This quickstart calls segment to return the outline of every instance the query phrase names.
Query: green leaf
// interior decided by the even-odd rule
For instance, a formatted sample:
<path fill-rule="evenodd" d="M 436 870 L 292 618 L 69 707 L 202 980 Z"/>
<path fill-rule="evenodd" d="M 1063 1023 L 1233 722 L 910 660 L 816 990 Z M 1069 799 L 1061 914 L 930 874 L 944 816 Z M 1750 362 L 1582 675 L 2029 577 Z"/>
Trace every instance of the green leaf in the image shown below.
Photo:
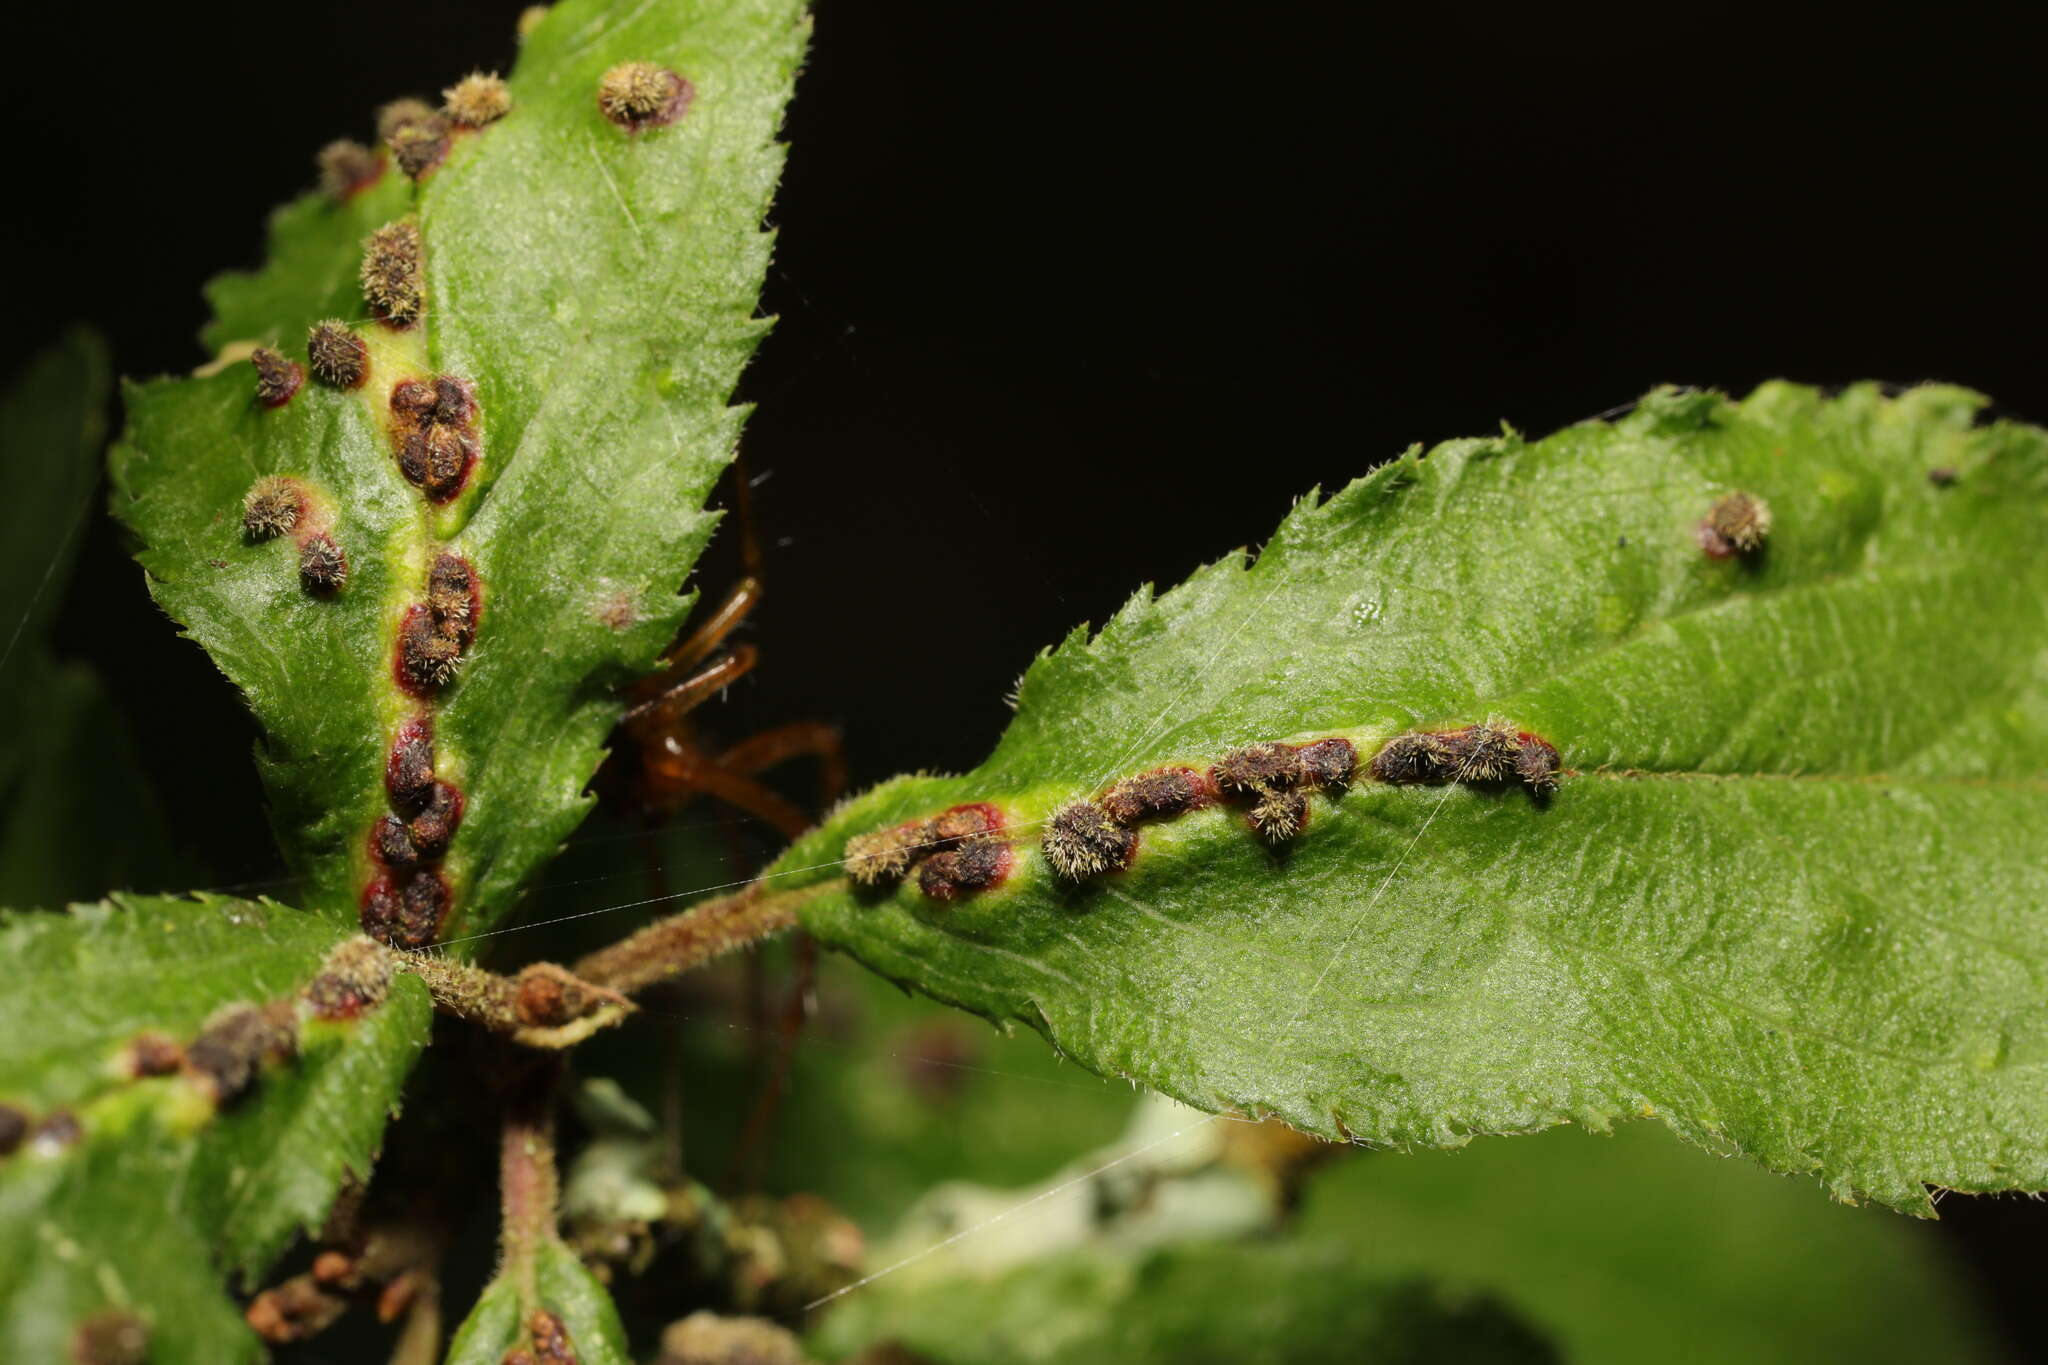
<path fill-rule="evenodd" d="M 993 802 L 1010 825 L 1016 864 L 1002 885 L 946 903 L 921 893 L 916 875 L 886 895 L 817 894 L 803 904 L 806 927 L 886 975 L 993 1018 L 1030 1022 L 1073 1058 L 1207 1108 L 1277 1113 L 1304 1130 L 1377 1144 L 1455 1146 L 1477 1135 L 1654 1114 L 1692 1140 L 1913 1212 L 1931 1213 L 1926 1185 L 1988 1191 L 2048 1187 L 2048 945 L 2035 922 L 2048 879 L 2035 850 L 2048 807 L 2048 566 L 2037 552 L 2048 511 L 2048 439 L 2029 426 L 1974 424 L 1983 400 L 1957 389 L 1815 391 L 1771 383 L 1745 400 L 1660 391 L 1620 421 L 1587 423 L 1533 444 L 1511 434 L 1410 453 L 1326 500 L 1301 504 L 1255 560 L 1228 558 L 1162 598 L 1142 592 L 1094 639 L 1079 631 L 1023 679 L 1017 719 L 987 763 L 966 777 L 901 779 L 855 801 L 768 874 L 778 890 L 826 882 L 849 837 L 966 802 Z M 1040 823 L 1063 805 L 1158 764 L 1208 765 L 1247 743 L 1347 736 L 1367 761 L 1393 735 L 1474 724 L 1494 715 L 1550 740 L 1568 771 L 1549 800 L 1498 784 L 1388 785 L 1365 777 L 1341 797 L 1313 796 L 1306 830 L 1277 849 L 1263 846 L 1231 804 L 1143 825 L 1130 869 L 1071 887 L 1055 878 L 1038 848 Z M 1764 498 L 1776 522 L 1760 554 L 1709 559 L 1696 534 L 1708 507 L 1734 489 Z"/>
<path fill-rule="evenodd" d="M 560 1243 L 549 1239 L 538 1250 L 535 1265 L 535 1292 L 539 1306 L 561 1318 L 580 1365 L 629 1365 L 633 1358 L 610 1295 L 573 1253 Z M 492 1280 L 457 1333 L 445 1359 L 447 1365 L 500 1365 L 507 1352 L 526 1343 L 524 1324 L 531 1306 L 524 1304 L 516 1280 L 507 1273 Z"/>
<path fill-rule="evenodd" d="M 0 695 L 11 703 L 18 697 L 10 663 L 24 644 L 39 645 L 69 578 L 96 473 L 96 459 L 104 440 L 109 366 L 104 342 L 93 332 L 78 327 L 41 353 L 0 392 L 0 451 L 5 451 L 5 497 L 0 497 L 0 680 L 9 685 Z"/>
<path fill-rule="evenodd" d="M 831 1360 L 871 1344 L 894 1340 L 945 1365 L 1054 1361 L 1067 1365 L 1144 1365 L 1148 1362 L 1227 1361 L 1258 1365 L 1336 1365 L 1340 1362 L 1544 1362 L 1561 1358 L 1500 1303 L 1419 1280 L 1393 1281 L 1361 1272 L 1342 1245 L 1332 1242 L 1282 1241 L 1266 1244 L 1171 1247 L 1137 1259 L 1081 1254 L 1030 1264 L 995 1277 L 925 1280 L 898 1292 L 886 1280 L 851 1297 L 828 1316 L 812 1344 Z"/>
<path fill-rule="evenodd" d="M 1341 1242 L 1359 1275 L 1422 1276 L 1484 1286 L 1580 1365 L 1631 1365 L 1657 1353 L 1645 1343 L 1682 1341 L 1688 1365 L 1757 1365 L 1819 1361 L 1987 1361 L 2001 1358 L 1940 1228 L 1814 1199 L 1808 1190 L 1739 1162 L 1704 1163 L 1657 1127 L 1637 1124 L 1602 1138 L 1567 1129 L 1513 1141 L 1475 1144 L 1458 1153 L 1362 1154 L 1314 1178 L 1306 1191 L 1298 1230 L 1304 1238 Z"/>
<path fill-rule="evenodd" d="M 104 432 L 108 384 L 105 346 L 95 333 L 78 328 L 39 355 L 0 395 L 0 588 L 0 708 L 10 719 L 0 738 L 0 904 L 56 904 L 98 896 L 113 887 L 164 878 L 177 885 L 182 861 L 173 853 L 133 752 L 126 727 L 97 678 L 82 665 L 59 665 L 51 656 L 47 629 L 64 596 L 91 499 Z"/>
<path fill-rule="evenodd" d="M 39 650 L 10 664 L 27 682 L 31 697 L 15 715 L 10 781 L 0 802 L 0 904 L 68 904 L 123 887 L 174 885 L 188 862 L 172 846 L 159 808 L 142 775 L 125 721 L 97 674 L 80 664 L 52 664 Z"/>
<path fill-rule="evenodd" d="M 299 1231 L 319 1225 L 344 1178 L 366 1176 L 405 1077 L 425 1040 L 432 1010 L 424 988 L 411 976 L 394 979 L 383 1002 L 352 1019 L 317 1018 L 299 997 L 341 938 L 322 919 L 269 902 L 124 896 L 74 910 L 0 915 L 0 952 L 17 982 L 0 1000 L 0 1101 L 41 1126 L 61 1111 L 77 1121 L 76 1141 L 30 1141 L 0 1164 L 0 1316 L 16 1359 L 54 1358 L 33 1344 L 60 1340 L 86 1315 L 109 1307 L 133 1311 L 152 1324 L 152 1361 L 254 1359 L 253 1341 L 217 1283 L 222 1271 L 247 1278 L 261 1271 Z M 128 1047 L 146 1032 L 187 1047 L 221 1006 L 295 1000 L 296 1056 L 262 1069 L 249 1092 L 221 1107 L 190 1071 L 134 1080 L 124 1061 Z"/>
<path fill-rule="evenodd" d="M 352 920 L 379 872 L 368 849 L 372 829 L 389 811 L 385 766 L 401 725 L 430 717 L 437 777 L 462 791 L 463 817 L 442 867 L 453 896 L 442 939 L 487 931 L 590 807 L 584 790 L 622 708 L 613 686 L 649 668 L 691 605 L 676 589 L 713 527 L 702 502 L 731 453 L 744 411 L 726 406 L 740 368 L 767 326 L 753 312 L 772 239 L 758 228 L 783 158 L 774 138 L 808 28 L 797 0 L 658 0 L 640 5 L 564 0 L 525 40 L 503 120 L 455 135 L 447 159 L 415 188 L 389 165 L 375 185 L 338 206 L 309 198 L 276 217 L 270 267 L 216 284 L 214 343 L 265 339 L 301 360 L 308 327 L 327 316 L 362 317 L 354 282 L 366 232 L 409 213 L 422 238 L 426 303 L 421 322 L 403 331 L 372 319 L 353 328 L 368 344 L 369 380 L 355 392 L 309 379 L 281 408 L 261 407 L 246 364 L 131 389 L 127 437 L 115 453 L 116 510 L 140 537 L 153 592 L 243 690 L 266 731 L 260 758 L 278 833 L 316 912 Z M 400 380 L 452 375 L 472 386 L 479 459 L 462 492 L 437 507 L 400 473 L 389 395 Z M 456 678 L 430 697 L 409 696 L 395 673 L 407 611 L 423 609 L 432 565 L 443 552 L 469 560 L 482 603 Z M 672 126 L 628 133 L 606 121 L 595 99 L 600 76 L 629 59 L 679 70 L 695 87 L 687 113 Z M 243 494 L 267 474 L 294 478 L 307 492 L 307 517 L 291 534 L 253 543 L 240 525 Z M 327 533 L 348 557 L 346 584 L 324 598 L 301 588 L 297 538 Z"/>
<path fill-rule="evenodd" d="M 67 1159 L 31 1165 L 17 1156 L 0 1173 L 0 1347 L 12 1361 L 74 1360 L 68 1346 L 82 1322 L 109 1312 L 130 1314 L 147 1324 L 151 1365 L 236 1365 L 268 1359 L 262 1345 L 222 1289 L 206 1237 L 185 1217 L 165 1214 L 165 1188 L 185 1167 L 175 1141 L 151 1124 L 112 1142 L 91 1142 Z"/>

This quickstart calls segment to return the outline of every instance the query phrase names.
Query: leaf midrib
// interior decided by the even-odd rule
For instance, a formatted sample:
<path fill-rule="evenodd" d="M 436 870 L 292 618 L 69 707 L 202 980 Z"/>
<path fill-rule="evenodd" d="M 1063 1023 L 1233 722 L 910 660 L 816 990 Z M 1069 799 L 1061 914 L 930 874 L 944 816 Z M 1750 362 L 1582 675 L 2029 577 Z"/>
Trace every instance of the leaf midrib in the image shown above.
<path fill-rule="evenodd" d="M 1848 587 L 1935 586 L 1990 571 L 2012 571 L 2010 559 L 1968 553 L 1973 541 L 1935 565 L 1909 561 L 1873 561 L 1871 555 L 1891 522 L 1886 508 L 1858 539 L 1861 562 L 1852 567 L 1830 570 L 1814 577 L 1752 587 L 1741 586 L 1654 617 L 1620 638 L 1605 641 L 1549 669 L 1519 679 L 1436 719 L 1445 720 L 1468 713 L 1472 716 L 1569 677 L 1689 621 L 1724 614 L 1739 621 L 1742 616 L 1782 599 L 1810 593 L 1825 594 Z M 1318 528 L 1326 535 L 1364 535 L 1368 529 L 1362 522 Z M 1241 570 L 1243 586 L 1249 591 L 1266 560 L 1254 559 Z M 2025 670 L 2016 665 L 2004 688 L 2006 695 L 2024 685 Z M 1390 504 L 1384 500 L 1365 505 L 1361 510 L 1384 516 Z M 1428 491 L 1428 486 L 1418 479 L 1399 490 L 1405 495 Z M 1153 612 L 1172 613 L 1171 595 L 1154 602 Z M 1191 761 L 1184 758 L 1158 758 L 1138 767 Z M 1448 467 L 1420 462 L 1425 469 L 1443 470 Z M 1293 566 L 1290 559 L 1275 567 L 1282 572 Z M 1405 462 L 1396 461 L 1382 468 L 1399 470 Z M 1122 662 L 1098 658 L 1097 665 Z M 2041 595 L 2048 599 L 2048 585 L 2041 585 Z M 1294 556 L 1304 553 L 1299 545 L 1293 547 Z M 1087 646 L 1092 653 L 1101 636 Z M 1127 758 L 1122 766 L 1127 771 L 1133 766 Z M 2038 585 L 2045 575 L 2031 575 Z"/>

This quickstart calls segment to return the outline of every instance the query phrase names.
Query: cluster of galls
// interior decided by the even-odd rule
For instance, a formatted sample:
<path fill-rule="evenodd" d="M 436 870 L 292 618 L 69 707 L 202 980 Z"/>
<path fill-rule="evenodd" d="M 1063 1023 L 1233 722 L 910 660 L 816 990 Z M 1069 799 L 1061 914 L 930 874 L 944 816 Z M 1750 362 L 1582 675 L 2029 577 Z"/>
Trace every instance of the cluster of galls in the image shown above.
<path fill-rule="evenodd" d="M 1057 877 L 1076 883 L 1128 868 L 1138 851 L 1140 825 L 1222 803 L 1241 806 L 1250 829 L 1265 843 L 1278 847 L 1298 837 L 1308 824 L 1312 792 L 1336 795 L 1351 787 L 1358 765 L 1357 748 L 1346 738 L 1332 737 L 1296 744 L 1265 741 L 1229 751 L 1205 771 L 1180 766 L 1163 767 L 1120 780 L 1094 800 L 1076 800 L 1061 807 L 1044 824 L 1039 846 Z M 918 867 L 920 888 L 939 900 L 997 884 L 1009 873 L 1011 853 L 1000 833 L 1001 815 L 991 805 L 957 806 L 933 820 L 910 822 L 848 840 L 844 859 L 851 879 L 864 886 L 893 885 Z M 1455 729 L 1397 736 L 1386 743 L 1368 766 L 1372 779 L 1394 785 L 1456 781 L 1483 784 L 1517 781 L 1539 796 L 1556 790 L 1560 755 L 1547 740 L 1497 720 Z"/>
<path fill-rule="evenodd" d="M 527 1338 L 526 1344 L 514 1347 L 502 1357 L 501 1365 L 578 1365 L 578 1360 L 565 1325 L 559 1316 L 545 1309 L 536 1309 L 527 1315 L 524 1325 Z"/>
<path fill-rule="evenodd" d="M 1224 800 L 1245 806 L 1247 821 L 1261 840 L 1276 846 L 1298 837 L 1309 819 L 1308 793 L 1319 790 L 1334 794 L 1348 788 L 1357 762 L 1352 742 L 1335 737 L 1298 745 L 1274 742 L 1245 746 L 1225 754 L 1206 773 L 1183 767 L 1161 768 L 1118 781 L 1096 801 L 1075 800 L 1054 813 L 1041 832 L 1041 848 L 1054 872 L 1063 880 L 1078 882 L 1128 867 L 1139 845 L 1136 826 L 1148 820 L 1171 818 Z"/>
<path fill-rule="evenodd" d="M 476 430 L 477 406 L 468 383 L 450 375 L 439 375 L 430 380 L 407 379 L 394 386 L 390 398 L 393 438 L 398 466 L 403 476 L 436 503 L 448 501 L 462 490 L 480 450 Z"/>
<path fill-rule="evenodd" d="M 296 480 L 280 476 L 265 476 L 254 483 L 244 496 L 242 523 L 245 538 L 254 544 L 288 534 L 295 535 L 299 554 L 298 574 L 302 588 L 313 596 L 325 597 L 337 594 L 347 581 L 348 557 L 326 529 L 315 523 L 306 491 Z"/>
<path fill-rule="evenodd" d="M 1003 814 L 991 804 L 977 803 L 952 807 L 931 820 L 915 821 L 850 839 L 845 853 L 849 874 L 860 886 L 877 887 L 899 883 L 916 867 L 920 890 L 937 900 L 950 901 L 965 893 L 994 887 L 1007 877 L 1014 857 L 1008 840 L 1002 836 Z"/>
<path fill-rule="evenodd" d="M 301 995 L 317 1019 L 351 1019 L 382 1002 L 387 995 L 392 974 L 390 955 L 377 946 L 355 939 L 334 949 L 304 991 L 257 1004 L 233 1003 L 215 1011 L 188 1045 L 160 1033 L 146 1030 L 125 1044 L 111 1066 L 112 1073 L 125 1081 L 183 1075 L 219 1109 L 233 1104 L 252 1088 L 266 1067 L 283 1064 L 298 1055 L 300 1025 L 298 1006 Z M 0 1102 L 0 1158 L 26 1147 L 39 1155 L 52 1156 L 75 1144 L 85 1133 L 79 1118 L 68 1110 L 58 1109 L 38 1119 L 18 1107 Z"/>
<path fill-rule="evenodd" d="M 494 73 L 474 72 L 443 92 L 443 106 L 438 110 L 421 100 L 407 97 L 386 105 L 378 112 L 377 136 L 406 175 L 417 183 L 445 160 L 457 132 L 482 127 L 505 116 L 511 109 L 510 95 L 503 80 Z M 371 149 L 349 139 L 329 143 L 318 156 L 322 188 L 330 198 L 340 203 L 377 180 L 383 163 Z"/>
<path fill-rule="evenodd" d="M 463 815 L 464 797 L 458 788 L 437 779 L 431 718 L 420 714 L 401 726 L 387 758 L 385 785 L 391 811 L 379 819 L 371 831 L 369 852 L 376 871 L 362 897 L 360 920 L 363 931 L 376 940 L 399 948 L 416 949 L 436 941 L 452 897 L 440 865 Z"/>
<path fill-rule="evenodd" d="M 308 330 L 308 354 L 315 376 L 330 386 L 347 389 L 359 387 L 368 373 L 368 346 L 339 320 L 325 320 Z M 255 396 L 261 406 L 272 410 L 285 406 L 299 391 L 304 381 L 304 368 L 272 347 L 255 347 L 248 356 L 256 375 Z"/>
<path fill-rule="evenodd" d="M 514 107 L 506 82 L 495 72 L 474 71 L 443 91 L 441 107 L 410 97 L 393 101 L 377 111 L 377 137 L 390 159 L 415 183 L 422 181 L 446 160 L 458 135 L 478 130 L 505 117 Z M 649 61 L 619 62 L 603 74 L 596 89 L 598 108 L 608 120 L 632 134 L 673 123 L 686 113 L 695 94 L 693 84 L 677 73 Z M 385 165 L 384 156 L 355 140 L 340 139 L 323 146 L 316 159 L 322 191 L 335 203 L 342 203 L 377 182 Z"/>
<path fill-rule="evenodd" d="M 427 601 L 410 606 L 400 625 L 395 672 L 399 685 L 414 696 L 429 697 L 452 682 L 474 637 L 480 609 L 480 589 L 473 566 L 464 557 L 445 551 L 437 555 L 429 575 Z"/>
<path fill-rule="evenodd" d="M 1118 781 L 1096 801 L 1073 801 L 1054 813 L 1041 832 L 1041 848 L 1056 874 L 1067 881 L 1079 881 L 1127 867 L 1137 852 L 1138 838 L 1135 826 L 1148 820 L 1169 818 L 1216 803 L 1218 792 L 1209 775 L 1190 768 L 1169 766 Z"/>
<path fill-rule="evenodd" d="M 1247 821 L 1263 841 L 1277 845 L 1292 839 L 1305 828 L 1308 817 L 1307 793 L 1317 789 L 1333 795 L 1348 789 L 1356 766 L 1356 748 L 1349 740 L 1334 737 L 1305 744 L 1265 743 L 1250 745 L 1227 754 L 1211 768 L 1209 777 L 1221 797 L 1248 805 Z"/>
<path fill-rule="evenodd" d="M 344 586 L 349 568 L 346 554 L 326 530 L 314 527 L 308 520 L 309 505 L 304 491 L 295 481 L 277 475 L 260 479 L 245 493 L 242 523 L 245 537 L 253 543 L 296 532 L 299 549 L 299 574 L 302 587 L 315 596 L 332 596 Z M 249 356 L 257 375 L 255 395 L 262 407 L 274 409 L 287 404 L 303 384 L 304 370 L 272 347 L 257 347 Z M 322 365 L 322 325 L 308 342 L 316 373 L 326 380 L 330 370 Z M 325 353 L 332 360 L 332 344 Z"/>
<path fill-rule="evenodd" d="M 365 933 L 401 948 L 420 948 L 437 940 L 451 904 L 451 890 L 440 866 L 464 811 L 463 793 L 437 778 L 431 715 L 423 711 L 400 727 L 387 761 L 386 788 L 391 810 L 371 829 L 370 852 L 376 871 L 362 895 L 361 920 Z M 395 683 L 409 695 L 429 699 L 453 682 L 476 633 L 481 607 L 481 583 L 473 565 L 459 554 L 441 550 L 430 565 L 425 600 L 409 606 L 400 622 L 392 666 Z M 476 456 L 475 403 L 465 383 L 442 375 L 431 381 L 407 380 L 395 386 L 391 398 L 401 472 L 435 501 L 460 489 Z"/>
<path fill-rule="evenodd" d="M 199 1080 L 218 1107 L 232 1103 L 252 1087 L 264 1067 L 285 1063 L 296 1056 L 299 1040 L 298 996 L 284 996 L 259 1005 L 235 1004 L 217 1010 L 179 1059 L 162 1045 L 166 1041 L 147 1034 L 130 1045 L 128 1057 L 134 1075 L 166 1074 L 173 1068 Z M 343 943 L 330 952 L 319 972 L 301 993 L 315 1017 L 331 1020 L 351 1020 L 382 1003 L 388 993 L 394 968 L 390 955 L 375 945 L 357 939 Z"/>
<path fill-rule="evenodd" d="M 1493 720 L 1448 731 L 1411 733 L 1393 737 L 1376 753 L 1369 770 L 1376 781 L 1396 785 L 1437 784 L 1456 781 L 1483 784 L 1518 781 L 1536 795 L 1546 795 L 1556 789 L 1560 764 L 1558 750 L 1545 739 L 1501 721 Z"/>

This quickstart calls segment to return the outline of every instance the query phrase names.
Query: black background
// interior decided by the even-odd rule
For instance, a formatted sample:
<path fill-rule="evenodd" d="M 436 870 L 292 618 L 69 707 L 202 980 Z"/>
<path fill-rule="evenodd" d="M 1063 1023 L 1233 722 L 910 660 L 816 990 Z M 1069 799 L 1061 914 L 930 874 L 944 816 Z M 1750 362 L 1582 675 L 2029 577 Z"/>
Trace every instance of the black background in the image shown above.
<path fill-rule="evenodd" d="M 1743 389 L 1766 377 L 1965 381 L 2023 415 L 2048 414 L 2040 340 L 2040 86 L 2034 45 L 1948 10 L 1910 31 L 1684 8 L 1609 24 L 1548 14 L 1521 25 L 1443 5 L 1396 17 L 1318 0 L 1209 15 L 1168 3 L 995 5 L 828 0 L 788 127 L 792 150 L 766 307 L 783 319 L 743 386 L 760 407 L 745 438 L 769 549 L 767 601 L 752 628 L 765 662 L 710 722 L 729 735 L 797 716 L 843 723 L 860 782 L 906 767 L 962 768 L 979 761 L 1006 721 L 1001 698 L 1036 650 L 1080 620 L 1100 621 L 1141 581 L 1173 582 L 1230 547 L 1259 541 L 1309 486 L 1335 487 L 1410 443 L 1491 431 L 1504 419 L 1532 435 L 1605 410 L 1665 381 Z M 372 0 L 290 6 L 234 1 L 95 13 L 9 5 L 4 17 L 11 228 L 0 358 L 10 370 L 72 317 L 100 324 L 128 374 L 190 368 L 208 274 L 259 260 L 265 212 L 312 182 L 312 152 L 333 136 L 367 137 L 375 104 L 510 61 L 515 6 Z M 257 809 L 248 723 L 209 663 L 156 615 L 112 528 L 97 526 L 59 640 L 100 666 L 128 709 L 181 836 L 225 883 L 267 872 L 269 849 L 222 810 Z M 1942 1213 L 2022 1352 L 2041 1346 L 2030 1303 L 2048 1218 L 2036 1203 L 1950 1198 Z M 737 572 L 722 545 L 698 580 L 715 592 Z"/>

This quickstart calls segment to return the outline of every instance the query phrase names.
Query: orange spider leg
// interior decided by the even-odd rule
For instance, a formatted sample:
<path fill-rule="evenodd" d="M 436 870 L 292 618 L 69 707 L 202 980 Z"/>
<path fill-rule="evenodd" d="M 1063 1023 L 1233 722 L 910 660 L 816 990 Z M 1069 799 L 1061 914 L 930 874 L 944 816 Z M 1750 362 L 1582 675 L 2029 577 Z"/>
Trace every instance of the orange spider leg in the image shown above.
<path fill-rule="evenodd" d="M 839 798 L 846 788 L 847 772 L 842 734 L 837 727 L 823 722 L 792 722 L 763 731 L 724 750 L 715 758 L 718 765 L 732 771 L 750 775 L 797 757 L 814 756 L 820 764 L 821 805 L 828 806 Z"/>
<path fill-rule="evenodd" d="M 648 718 L 671 721 L 694 709 L 715 694 L 752 670 L 758 661 L 758 652 L 752 645 L 743 644 L 678 681 L 672 682 L 652 696 L 629 707 L 621 722 L 638 734 L 647 728 Z"/>
<path fill-rule="evenodd" d="M 695 665 L 712 654 L 758 605 L 762 595 L 762 585 L 756 577 L 746 577 L 735 584 L 706 619 L 668 649 L 659 659 L 661 670 L 633 683 L 630 693 L 641 701 L 634 711 L 639 711 L 647 702 L 673 690 L 678 684 L 693 681 L 690 671 Z"/>
<path fill-rule="evenodd" d="M 714 796 L 765 821 L 792 840 L 811 828 L 811 819 L 790 801 L 752 778 L 754 774 L 794 757 L 816 755 L 822 765 L 821 784 L 828 805 L 844 787 L 844 758 L 838 730 L 822 723 L 799 722 L 767 730 L 714 757 L 704 756 L 689 745 L 658 740 L 654 751 L 646 756 L 645 795 L 650 805 L 669 805 L 694 792 Z"/>
<path fill-rule="evenodd" d="M 743 1129 L 727 1179 L 728 1188 L 749 1189 L 759 1175 L 761 1163 L 793 1062 L 796 1045 L 815 989 L 817 953 L 815 942 L 800 932 L 793 937 L 795 977 L 770 1037 L 767 1014 L 767 989 L 761 956 L 750 956 L 746 1010 L 758 1045 L 755 1060 L 765 1070 L 759 1095 Z M 820 762 L 821 806 L 829 806 L 846 788 L 846 768 L 842 737 L 837 727 L 820 722 L 793 722 L 756 734 L 722 752 L 706 764 L 734 775 L 756 773 L 796 757 L 813 756 Z M 696 770 L 698 789 L 724 794 L 705 781 L 702 767 Z"/>
<path fill-rule="evenodd" d="M 816 983 L 817 949 L 815 940 L 799 929 L 791 938 L 796 978 L 785 1001 L 775 1032 L 773 1053 L 767 1059 L 767 1075 L 737 1144 L 727 1179 L 728 1189 L 750 1191 L 758 1177 L 781 1100 L 785 1093 L 798 1039 L 809 1014 Z M 760 953 L 753 953 L 752 962 L 760 963 Z"/>
<path fill-rule="evenodd" d="M 812 821 L 797 806 L 755 779 L 755 775 L 795 757 L 816 757 L 820 766 L 821 806 L 829 806 L 844 791 L 848 774 L 838 728 L 818 722 L 795 722 L 757 734 L 714 757 L 704 754 L 693 740 L 688 713 L 755 666 L 756 652 L 751 645 L 736 645 L 724 657 L 712 657 L 761 601 L 762 556 L 751 513 L 752 487 L 743 462 L 736 459 L 732 474 L 744 576 L 701 623 L 662 655 L 662 671 L 635 684 L 621 727 L 640 748 L 639 798 L 645 816 L 655 820 L 696 794 L 709 795 L 763 820 L 792 841 L 808 829 Z M 777 1110 L 815 985 L 816 946 L 800 932 L 793 943 L 796 979 L 776 1022 L 773 1051 L 760 1050 L 766 1073 L 763 1091 L 744 1130 L 732 1177 L 750 1179 Z M 763 962 L 757 953 L 749 957 L 748 1000 L 757 1038 L 768 1039 Z M 664 882 L 650 832 L 650 880 Z"/>
<path fill-rule="evenodd" d="M 715 797 L 768 823 L 786 838 L 793 840 L 807 831 L 813 822 L 793 803 L 754 779 L 727 770 L 715 762 L 701 760 L 691 763 L 678 763 L 673 770 L 677 772 L 676 787 L 682 791 L 698 792 Z M 664 754 L 651 765 L 666 778 L 667 760 L 681 756 Z"/>

